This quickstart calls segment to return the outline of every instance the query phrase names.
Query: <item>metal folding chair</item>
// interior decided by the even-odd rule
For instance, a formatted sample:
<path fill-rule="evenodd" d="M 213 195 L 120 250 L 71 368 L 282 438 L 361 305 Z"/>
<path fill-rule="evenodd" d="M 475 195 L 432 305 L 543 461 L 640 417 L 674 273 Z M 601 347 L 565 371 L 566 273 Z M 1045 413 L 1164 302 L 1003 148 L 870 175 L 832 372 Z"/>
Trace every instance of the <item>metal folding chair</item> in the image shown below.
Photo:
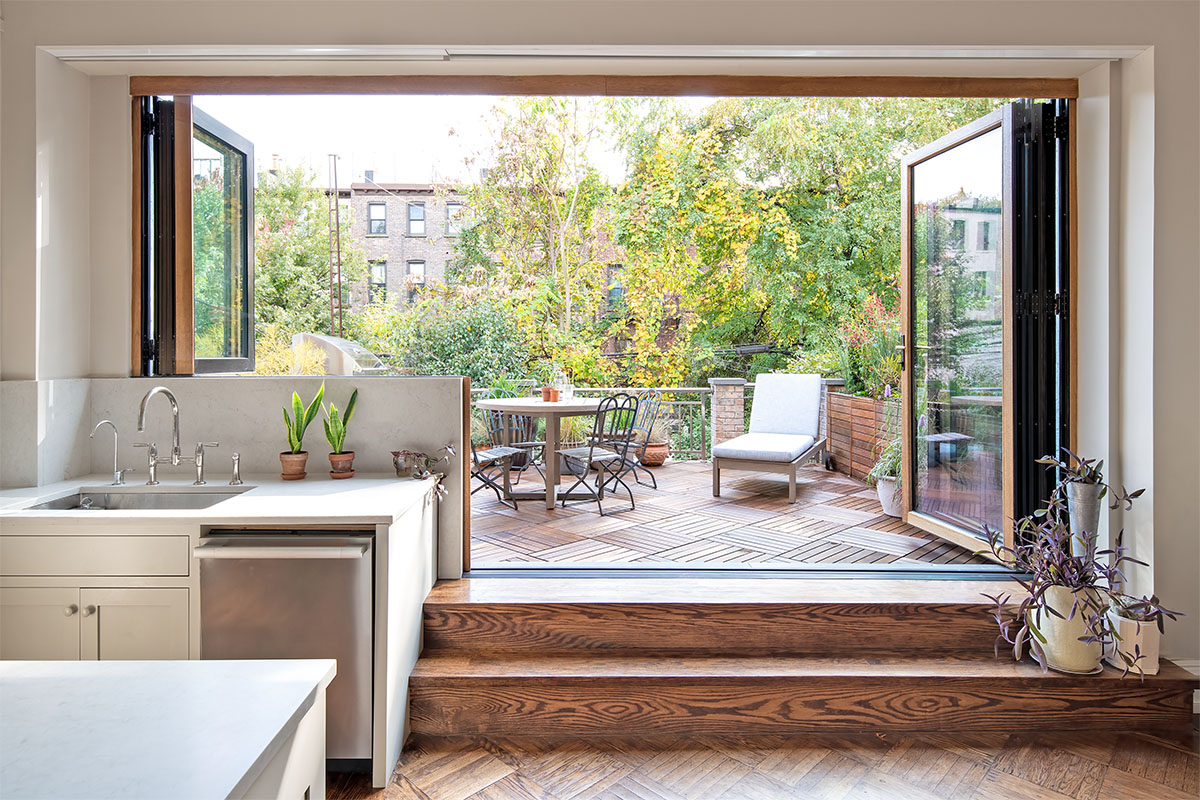
<path fill-rule="evenodd" d="M 624 464 L 623 453 L 627 453 L 638 409 L 638 399 L 623 392 L 602 399 L 597 409 L 592 435 L 585 446 L 558 450 L 576 481 L 565 491 L 567 497 L 579 487 L 591 497 L 573 503 L 596 501 L 601 516 L 605 515 L 602 502 L 606 491 L 611 492 L 622 486 L 628 493 L 632 510 L 635 504 L 631 488 L 622 479 Z M 595 485 L 588 483 L 591 467 L 596 467 Z M 567 506 L 567 498 L 563 497 L 562 506 Z"/>
<path fill-rule="evenodd" d="M 635 481 L 640 485 L 647 485 L 637 476 L 640 468 L 650 479 L 652 488 L 657 489 L 656 478 L 651 470 L 642 465 L 641 460 L 645 452 L 654 425 L 658 419 L 661 406 L 661 393 L 653 389 L 646 389 L 637 395 L 637 414 L 627 448 L 622 453 L 622 466 L 621 475 L 632 474 Z"/>

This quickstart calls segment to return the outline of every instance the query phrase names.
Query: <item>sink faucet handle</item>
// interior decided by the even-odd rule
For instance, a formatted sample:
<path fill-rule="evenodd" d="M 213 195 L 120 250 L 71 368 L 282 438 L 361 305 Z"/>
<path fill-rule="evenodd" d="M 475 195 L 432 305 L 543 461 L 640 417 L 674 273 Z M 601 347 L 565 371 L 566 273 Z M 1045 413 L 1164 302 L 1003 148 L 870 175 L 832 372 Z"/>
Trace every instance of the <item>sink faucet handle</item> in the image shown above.
<path fill-rule="evenodd" d="M 134 447 L 146 447 L 148 451 L 148 479 L 146 485 L 158 485 L 159 481 L 157 479 L 158 453 L 156 443 L 135 442 Z"/>
<path fill-rule="evenodd" d="M 219 442 L 202 442 L 197 443 L 195 451 L 194 461 L 196 469 L 196 478 L 192 485 L 205 485 L 206 481 L 204 477 L 204 454 L 205 448 L 214 447 L 219 447 Z"/>
<path fill-rule="evenodd" d="M 125 475 L 128 473 L 136 473 L 136 470 L 131 468 L 120 469 L 114 470 L 114 479 L 112 485 L 119 486 L 125 485 Z"/>

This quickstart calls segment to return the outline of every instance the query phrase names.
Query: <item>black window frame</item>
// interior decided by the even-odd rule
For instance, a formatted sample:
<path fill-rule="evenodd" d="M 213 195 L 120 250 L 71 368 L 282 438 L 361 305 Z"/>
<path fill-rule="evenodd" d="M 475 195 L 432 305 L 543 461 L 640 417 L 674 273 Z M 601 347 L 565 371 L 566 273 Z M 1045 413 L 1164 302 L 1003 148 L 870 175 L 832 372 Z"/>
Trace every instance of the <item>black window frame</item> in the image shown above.
<path fill-rule="evenodd" d="M 386 258 L 369 260 L 367 280 L 368 288 L 368 302 L 373 302 L 380 291 L 387 292 L 388 266 L 388 261 Z M 383 281 L 376 281 L 374 270 L 377 266 L 382 266 L 383 270 Z"/>
<path fill-rule="evenodd" d="M 367 204 L 367 214 L 366 218 L 367 226 L 367 236 L 387 236 L 387 203 L 383 201 L 369 201 Z M 371 217 L 372 209 L 377 207 L 383 209 L 383 216 L 378 219 Z M 375 223 L 381 223 L 381 230 L 374 230 Z"/>
<path fill-rule="evenodd" d="M 407 206 L 407 235 L 411 237 L 426 237 L 428 228 L 428 222 L 426 204 L 424 201 L 408 201 Z M 421 233 L 413 233 L 413 222 L 420 222 L 421 228 Z M 421 208 L 421 215 L 419 219 L 414 219 L 413 212 L 414 208 Z"/>
<path fill-rule="evenodd" d="M 445 235 L 450 236 L 457 236 L 461 235 L 463 219 L 462 218 L 465 213 L 466 205 L 460 201 L 448 201 L 445 205 L 446 210 L 445 227 Z M 458 213 L 457 217 L 453 216 L 451 212 L 452 209 L 457 209 Z"/>
<path fill-rule="evenodd" d="M 246 163 L 243 170 L 244 180 L 241 189 L 244 212 L 242 236 L 246 262 L 241 278 L 244 302 L 241 314 L 241 326 L 242 352 L 248 354 L 244 357 L 220 358 L 209 358 L 193 357 L 193 374 L 210 374 L 254 371 L 255 363 L 254 238 L 254 206 L 255 164 L 253 143 L 210 115 L 192 106 L 193 130 L 197 128 L 242 153 Z"/>

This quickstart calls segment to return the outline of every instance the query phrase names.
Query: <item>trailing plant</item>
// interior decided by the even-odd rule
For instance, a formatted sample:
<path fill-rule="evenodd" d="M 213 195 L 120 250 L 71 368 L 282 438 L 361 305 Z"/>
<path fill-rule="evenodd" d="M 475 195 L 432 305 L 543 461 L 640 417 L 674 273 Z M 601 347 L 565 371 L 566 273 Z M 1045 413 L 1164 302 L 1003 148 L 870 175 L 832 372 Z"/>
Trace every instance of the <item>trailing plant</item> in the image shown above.
<path fill-rule="evenodd" d="M 316 395 L 307 407 L 303 405 L 297 392 L 293 392 L 292 401 L 292 415 L 289 417 L 288 408 L 283 407 L 283 413 L 290 451 L 293 455 L 303 451 L 303 439 L 306 429 L 315 417 L 318 410 L 322 407 L 321 403 L 324 395 L 325 387 L 323 381 Z"/>
<path fill-rule="evenodd" d="M 1002 644 L 1010 646 L 1014 660 L 1021 660 L 1027 645 L 1044 672 L 1048 667 L 1043 646 L 1048 642 L 1042 631 L 1044 621 L 1052 617 L 1069 621 L 1081 614 L 1086 624 L 1086 635 L 1079 638 L 1086 644 L 1100 643 L 1104 650 L 1117 650 L 1114 646 L 1121 638 L 1108 613 L 1110 605 L 1135 609 L 1148 620 L 1156 621 L 1161 631 L 1164 617 L 1174 620 L 1183 614 L 1165 609 L 1156 596 L 1136 598 L 1121 591 L 1126 578 L 1121 568 L 1128 563 L 1147 565 L 1129 555 L 1122 543 L 1123 531 L 1117 535 L 1115 548 L 1096 551 L 1096 533 L 1086 533 L 1086 547 L 1081 555 L 1073 555 L 1063 485 L 1069 479 L 1063 478 L 1052 494 L 1045 508 L 1015 522 L 1014 547 L 1005 546 L 1001 531 L 984 526 L 990 552 L 1016 570 L 1030 577 L 1013 577 L 1026 593 L 1015 609 L 1010 603 L 1010 594 L 984 595 L 995 604 L 993 616 L 1000 629 L 994 648 L 997 659 Z M 1071 590 L 1073 600 L 1070 608 L 1053 608 L 1047 596 L 1052 586 Z M 1137 647 L 1134 654 L 1119 651 L 1125 667 L 1124 674 L 1135 668 L 1144 678 L 1140 663 L 1142 655 Z M 1122 497 L 1129 506 L 1140 491 Z M 1086 460 L 1076 459 L 1081 464 L 1090 464 Z"/>
<path fill-rule="evenodd" d="M 326 412 L 327 418 L 324 423 L 326 437 L 333 454 L 342 454 L 348 425 L 355 411 L 358 393 L 356 388 L 352 393 L 343 413 L 331 402 Z"/>
<path fill-rule="evenodd" d="M 439 500 L 443 499 L 448 494 L 443 484 L 446 472 L 435 472 L 434 467 L 443 462 L 449 464 L 450 459 L 457 454 L 452 443 L 447 443 L 434 452 L 439 454 L 436 458 L 428 453 L 408 450 L 399 451 L 399 455 L 414 465 L 412 477 L 418 480 L 433 478 L 435 482 L 434 490 Z"/>

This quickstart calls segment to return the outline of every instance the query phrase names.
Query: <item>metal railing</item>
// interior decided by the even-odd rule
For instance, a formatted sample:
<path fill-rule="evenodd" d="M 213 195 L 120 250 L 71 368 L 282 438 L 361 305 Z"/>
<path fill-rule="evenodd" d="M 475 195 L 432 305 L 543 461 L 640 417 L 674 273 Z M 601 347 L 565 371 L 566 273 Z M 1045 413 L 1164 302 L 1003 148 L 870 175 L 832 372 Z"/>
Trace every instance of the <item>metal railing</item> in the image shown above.
<path fill-rule="evenodd" d="M 712 392 L 711 387 L 575 387 L 575 395 L 592 397 L 608 395 L 622 392 L 635 395 L 648 389 L 659 391 L 662 397 L 661 401 L 660 418 L 667 419 L 669 452 L 672 458 L 686 458 L 692 460 L 707 460 L 709 456 L 708 426 L 710 399 Z M 483 394 L 491 390 L 487 387 L 472 387 L 472 396 Z"/>

